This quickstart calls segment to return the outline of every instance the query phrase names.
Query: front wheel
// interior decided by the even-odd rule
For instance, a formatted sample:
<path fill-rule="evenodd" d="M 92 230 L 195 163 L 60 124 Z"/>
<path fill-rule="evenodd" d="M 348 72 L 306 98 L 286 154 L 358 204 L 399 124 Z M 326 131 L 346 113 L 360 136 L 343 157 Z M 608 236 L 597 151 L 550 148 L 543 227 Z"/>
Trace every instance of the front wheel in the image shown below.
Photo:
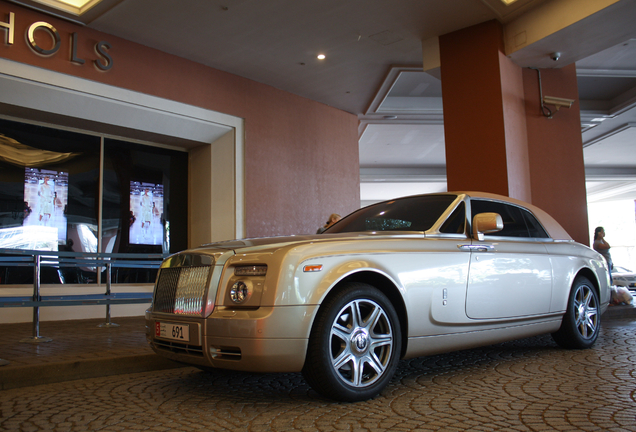
<path fill-rule="evenodd" d="M 562 347 L 572 349 L 582 349 L 591 347 L 595 342 L 598 336 L 600 328 L 600 305 L 599 298 L 591 282 L 586 277 L 577 277 L 574 282 L 568 301 L 567 309 L 562 321 L 560 329 L 551 335 L 555 342 Z"/>
<path fill-rule="evenodd" d="M 384 294 L 370 285 L 361 283 L 351 283 L 339 288 L 337 294 L 329 298 L 321 307 L 311 332 L 306 361 L 303 370 L 303 375 L 312 388 L 325 397 L 342 401 L 356 401 L 365 400 L 375 396 L 386 386 L 392 377 L 399 361 L 401 349 L 401 333 L 399 320 L 392 304 Z"/>

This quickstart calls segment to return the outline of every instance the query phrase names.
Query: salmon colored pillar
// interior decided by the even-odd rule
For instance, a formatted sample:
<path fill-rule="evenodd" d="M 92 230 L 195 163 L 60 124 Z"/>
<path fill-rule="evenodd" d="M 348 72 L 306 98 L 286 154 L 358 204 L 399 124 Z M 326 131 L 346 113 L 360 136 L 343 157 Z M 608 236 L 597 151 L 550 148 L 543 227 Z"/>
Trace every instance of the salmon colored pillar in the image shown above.
<path fill-rule="evenodd" d="M 503 33 L 501 25 L 495 20 L 477 25 L 439 37 L 440 51 L 448 191 L 473 190 L 496 193 L 527 201 L 531 199 L 530 189 L 522 71 L 503 54 Z"/>
<path fill-rule="evenodd" d="M 558 220 L 574 239 L 586 245 L 590 245 L 585 179 L 585 174 L 578 91 L 575 65 L 572 64 L 559 69 L 523 70 L 526 106 L 526 115 L 532 197 L 532 203 L 545 210 Z M 570 108 L 561 108 L 557 111 L 554 106 L 545 105 L 552 113 L 552 118 L 546 117 L 540 108 L 539 72 L 541 76 L 541 84 L 543 96 L 550 96 L 575 100 Z"/>
<path fill-rule="evenodd" d="M 561 108 L 550 120 L 541 113 L 537 70 L 522 69 L 505 56 L 501 23 L 490 21 L 439 37 L 446 153 L 447 185 L 449 191 L 472 190 L 496 193 L 529 202 L 540 207 L 557 219 L 575 240 L 589 245 L 582 144 L 578 103 L 567 109 Z M 560 70 L 546 70 L 542 94 L 577 100 L 575 71 L 564 68 Z M 547 90 L 545 81 L 553 80 Z"/>

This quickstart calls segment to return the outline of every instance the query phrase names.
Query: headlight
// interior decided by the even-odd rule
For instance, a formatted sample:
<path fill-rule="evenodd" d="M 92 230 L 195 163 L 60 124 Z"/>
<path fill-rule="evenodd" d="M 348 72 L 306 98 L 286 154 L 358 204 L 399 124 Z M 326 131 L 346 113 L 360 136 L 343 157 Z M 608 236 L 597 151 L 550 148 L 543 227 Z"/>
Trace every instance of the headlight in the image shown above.
<path fill-rule="evenodd" d="M 237 307 L 244 308 L 255 308 L 259 307 L 264 287 L 268 266 L 264 264 L 256 264 L 246 265 L 242 263 L 230 267 L 226 273 L 227 277 L 224 282 L 225 288 L 223 294 L 222 304 L 233 308 Z"/>
<path fill-rule="evenodd" d="M 230 297 L 233 302 L 237 304 L 243 303 L 250 297 L 251 293 L 250 289 L 246 283 L 242 281 L 238 281 L 231 286 L 230 293 Z"/>

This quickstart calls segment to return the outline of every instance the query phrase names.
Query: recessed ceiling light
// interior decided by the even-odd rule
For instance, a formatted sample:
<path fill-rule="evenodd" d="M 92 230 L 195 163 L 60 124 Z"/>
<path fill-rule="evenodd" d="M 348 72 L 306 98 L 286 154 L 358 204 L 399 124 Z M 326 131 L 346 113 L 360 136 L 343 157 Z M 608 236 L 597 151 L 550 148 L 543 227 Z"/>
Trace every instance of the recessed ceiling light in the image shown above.
<path fill-rule="evenodd" d="M 327 57 L 323 54 L 320 54 L 316 57 L 320 60 L 322 60 L 326 58 Z"/>
<path fill-rule="evenodd" d="M 103 0 L 32 0 L 37 3 L 38 3 L 69 13 L 79 16 L 87 11 Z"/>
<path fill-rule="evenodd" d="M 513 3 L 518 0 L 501 0 L 503 4 L 504 3 L 507 6 Z"/>

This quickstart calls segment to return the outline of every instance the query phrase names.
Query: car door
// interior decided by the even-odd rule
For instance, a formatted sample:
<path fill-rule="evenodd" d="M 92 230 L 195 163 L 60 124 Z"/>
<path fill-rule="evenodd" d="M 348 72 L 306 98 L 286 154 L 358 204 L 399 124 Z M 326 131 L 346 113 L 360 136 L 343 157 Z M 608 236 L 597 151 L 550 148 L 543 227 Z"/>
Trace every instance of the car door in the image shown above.
<path fill-rule="evenodd" d="M 549 240 L 548 235 L 531 213 L 525 209 L 511 204 L 488 200 L 471 200 L 471 215 L 487 212 L 498 213 L 503 219 L 504 227 L 501 231 L 485 235 L 483 242 L 473 238 L 470 243 L 459 247 L 471 254 L 466 302 L 466 315 L 472 319 L 501 319 L 549 313 L 552 290 L 552 267 L 544 242 Z"/>

